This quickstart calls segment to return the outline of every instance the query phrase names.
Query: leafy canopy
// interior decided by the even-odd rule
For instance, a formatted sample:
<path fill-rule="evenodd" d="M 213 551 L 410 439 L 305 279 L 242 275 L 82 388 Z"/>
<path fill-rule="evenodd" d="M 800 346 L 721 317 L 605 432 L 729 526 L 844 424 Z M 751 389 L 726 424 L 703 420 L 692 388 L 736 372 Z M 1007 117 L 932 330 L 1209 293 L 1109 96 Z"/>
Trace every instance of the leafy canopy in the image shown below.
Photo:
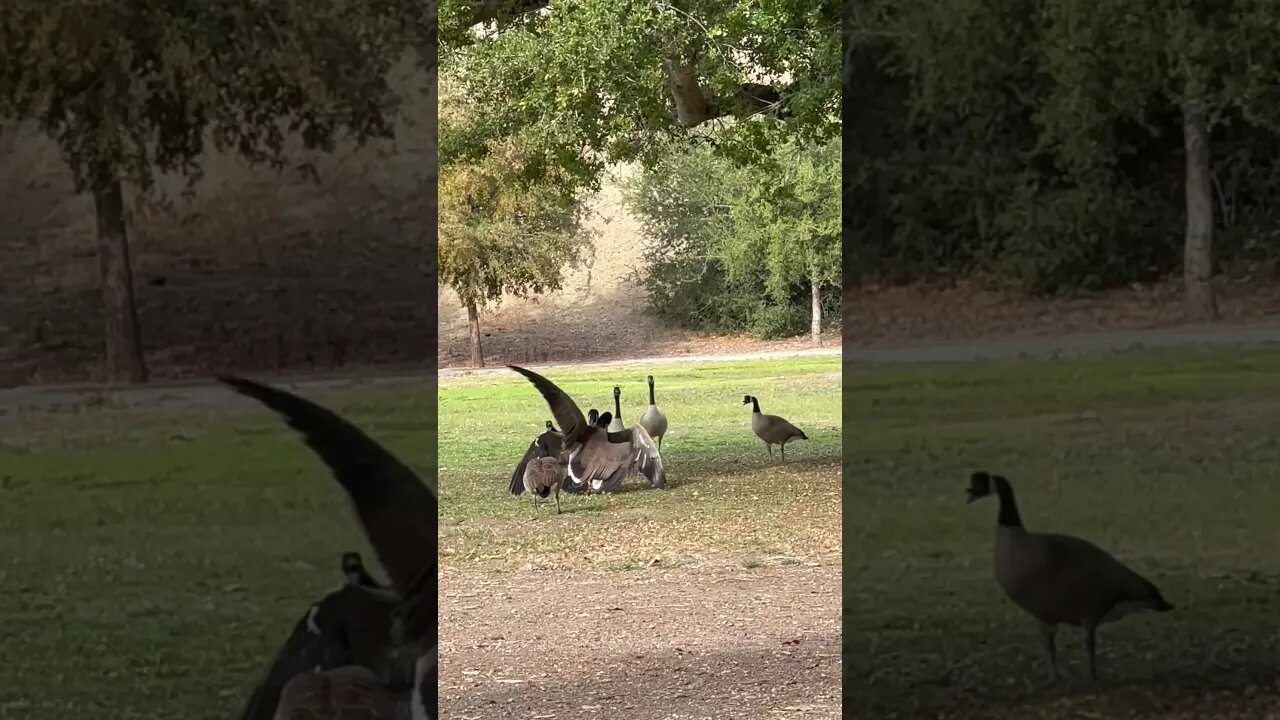
<path fill-rule="evenodd" d="M 178 2 L 167 0 L 6 0 L 0 4 L 0 116 L 34 119 L 61 147 L 80 189 L 121 179 L 148 185 L 156 169 L 181 171 L 197 178 L 207 137 L 220 149 L 233 149 L 252 161 L 282 164 L 285 137 L 297 133 L 309 148 L 329 149 L 344 132 L 358 141 L 391 135 L 391 115 L 398 101 L 388 84 L 388 72 L 410 46 L 421 48 L 429 32 L 431 4 L 408 0 L 317 0 Z"/>
<path fill-rule="evenodd" d="M 809 288 L 815 280 L 820 287 L 838 287 L 841 274 L 841 205 L 839 176 L 842 144 L 838 138 L 821 145 L 784 144 L 759 163 L 740 167 L 706 147 L 689 153 L 674 153 L 639 175 L 627 187 L 627 202 L 641 219 L 648 244 L 646 255 L 650 270 L 644 280 L 653 306 L 660 315 L 687 326 L 714 331 L 751 331 L 768 337 L 798 332 L 809 312 Z"/>
<path fill-rule="evenodd" d="M 564 178 L 582 187 L 594 187 L 606 165 L 633 160 L 656 164 L 673 140 L 710 143 L 719 151 L 742 162 L 768 156 L 770 147 L 785 140 L 820 140 L 834 136 L 839 130 L 840 76 L 840 3 L 831 1 L 767 0 L 733 3 L 708 0 L 674 3 L 663 0 L 557 0 L 531 12 L 539 3 L 508 3 L 519 11 L 499 16 L 498 28 L 479 34 L 468 29 L 478 13 L 474 2 L 448 0 L 442 4 L 442 73 L 454 78 L 477 109 L 442 139 L 442 160 L 480 156 L 493 138 L 515 137 L 542 157 L 541 167 L 557 166 L 567 173 Z M 687 70 L 707 99 L 706 119 L 695 128 L 681 120 L 674 101 L 669 69 Z M 753 97 L 777 98 L 763 113 L 781 119 L 760 121 L 760 108 L 742 100 L 743 85 L 753 83 Z M 754 116 L 756 121 L 726 122 Z"/>
<path fill-rule="evenodd" d="M 583 208 L 576 195 L 551 176 L 533 183 L 520 180 L 518 170 L 526 160 L 513 141 L 495 142 L 482 160 L 471 164 L 456 164 L 442 171 L 440 182 L 439 260 L 440 279 L 454 289 L 464 305 L 482 306 L 499 300 L 505 292 L 519 296 L 561 289 L 565 269 L 579 263 L 589 248 L 590 236 L 582 226 Z"/>

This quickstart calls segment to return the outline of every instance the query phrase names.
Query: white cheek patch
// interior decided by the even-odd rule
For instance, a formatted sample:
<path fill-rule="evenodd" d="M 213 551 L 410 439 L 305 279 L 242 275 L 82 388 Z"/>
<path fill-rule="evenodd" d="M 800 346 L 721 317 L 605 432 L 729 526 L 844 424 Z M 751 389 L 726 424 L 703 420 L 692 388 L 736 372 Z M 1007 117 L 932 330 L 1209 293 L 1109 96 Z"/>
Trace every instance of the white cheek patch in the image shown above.
<path fill-rule="evenodd" d="M 322 632 L 316 622 L 316 618 L 318 615 L 319 609 L 319 605 L 312 605 L 307 615 L 306 624 L 307 630 L 313 634 L 321 636 Z"/>

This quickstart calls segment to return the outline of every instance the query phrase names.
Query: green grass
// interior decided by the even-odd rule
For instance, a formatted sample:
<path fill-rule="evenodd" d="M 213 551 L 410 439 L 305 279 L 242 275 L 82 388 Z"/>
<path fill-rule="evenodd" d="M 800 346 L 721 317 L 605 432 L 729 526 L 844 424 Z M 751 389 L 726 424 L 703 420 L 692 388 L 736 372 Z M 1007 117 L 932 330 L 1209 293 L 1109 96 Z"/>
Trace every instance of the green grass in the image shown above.
<path fill-rule="evenodd" d="M 649 566 L 731 561 L 752 567 L 772 557 L 838 552 L 839 374 L 838 358 L 829 358 L 575 370 L 548 370 L 546 375 L 580 403 L 582 409 L 612 410 L 612 386 L 621 385 L 624 421 L 633 425 L 647 406 L 646 374 L 655 374 L 658 404 L 671 423 L 661 449 L 669 480 L 667 490 L 651 491 L 641 476 L 628 481 L 625 492 L 612 495 L 562 496 L 563 513 L 557 517 L 550 502 L 536 507 L 527 495 L 517 500 L 506 494 L 511 472 L 551 412 L 532 385 L 514 373 L 454 378 L 440 389 L 442 552 L 446 563 L 509 566 L 513 563 L 580 564 L 622 570 Z M 764 412 L 787 416 L 811 438 L 790 444 L 786 465 L 770 459 L 763 444 L 749 429 L 750 407 L 742 404 L 744 394 L 758 395 Z"/>
<path fill-rule="evenodd" d="M 373 561 L 342 493 L 313 456 L 277 418 L 253 402 L 216 391 L 190 401 L 170 400 L 133 407 L 95 401 L 50 412 L 0 413 L 0 645 L 0 716 L 37 720 L 72 717 L 224 719 L 237 716 L 266 663 L 310 602 L 339 583 L 339 554 L 355 548 Z M 305 391 L 305 395 L 344 412 L 424 474 L 431 465 L 435 447 L 421 417 L 431 398 L 428 383 Z"/>
<path fill-rule="evenodd" d="M 341 491 L 293 433 L 257 403 L 214 390 L 129 406 L 99 397 L 45 411 L 0 412 L 0 676 L 0 718 L 224 719 L 237 716 L 264 666 L 309 603 L 339 583 L 338 557 L 349 548 L 371 555 Z M 506 375 L 451 379 L 441 391 L 440 459 L 445 563 L 480 568 L 516 562 L 581 562 L 579 548 L 601 567 L 622 570 L 660 562 L 684 563 L 699 555 L 752 566 L 784 551 L 838 552 L 839 368 L 835 358 L 824 361 L 655 367 L 661 403 L 673 423 L 663 450 L 673 488 L 590 498 L 564 497 L 565 516 L 504 497 L 510 472 L 547 415 L 546 407 L 526 380 Z M 425 476 L 434 467 L 436 444 L 427 419 L 432 387 L 428 382 L 396 381 L 301 392 L 349 417 Z M 787 466 L 770 465 L 762 445 L 751 435 L 741 397 L 748 392 L 760 395 L 766 410 L 787 415 L 815 439 L 794 444 Z M 616 380 L 624 385 L 628 420 L 645 406 L 643 371 L 548 372 L 569 391 L 605 403 Z"/>
<path fill-rule="evenodd" d="M 1280 352 L 1132 353 L 1103 359 L 893 368 L 851 367 L 844 395 L 844 658 L 846 713 L 860 711 L 867 717 L 1193 718 L 1212 710 L 1222 717 L 1265 717 L 1280 692 L 1274 673 L 1280 658 L 1276 596 L 1280 578 Z M 1013 482 L 1028 528 L 1079 534 L 1100 544 L 1155 581 L 1177 609 L 1174 613 L 1137 615 L 1103 627 L 1099 634 L 1100 685 L 1084 683 L 1083 647 L 1078 629 L 1060 630 L 1059 655 L 1065 680 L 1053 689 L 1040 688 L 1046 671 L 1033 623 L 1004 599 L 992 577 L 991 558 L 996 502 L 964 503 L 968 474 L 977 468 L 1005 474 Z"/>

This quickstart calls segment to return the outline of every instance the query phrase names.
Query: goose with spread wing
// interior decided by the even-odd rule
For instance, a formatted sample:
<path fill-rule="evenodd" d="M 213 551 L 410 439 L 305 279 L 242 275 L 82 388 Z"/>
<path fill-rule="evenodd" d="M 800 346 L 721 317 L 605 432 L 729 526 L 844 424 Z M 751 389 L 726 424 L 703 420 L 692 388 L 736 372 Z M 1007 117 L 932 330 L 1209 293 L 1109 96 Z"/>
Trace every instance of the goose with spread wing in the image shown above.
<path fill-rule="evenodd" d="M 218 381 L 280 414 L 291 428 L 301 435 L 306 445 L 322 460 L 349 497 L 367 537 L 391 581 L 395 595 L 400 598 L 391 614 L 390 637 L 395 657 L 413 657 L 412 688 L 408 698 L 412 720 L 434 720 L 437 714 L 438 654 L 436 650 L 438 600 L 436 519 L 438 507 L 434 468 L 425 481 L 363 431 L 330 410 L 288 392 L 244 378 L 222 377 Z"/>
<path fill-rule="evenodd" d="M 537 373 L 518 366 L 508 365 L 510 369 L 522 375 L 531 382 L 544 398 L 561 430 L 563 441 L 563 452 L 567 454 L 567 469 L 571 483 L 602 492 L 616 492 L 626 477 L 634 472 L 645 476 L 653 488 L 665 488 L 666 478 L 659 452 L 648 432 L 638 425 L 619 432 L 614 432 L 589 424 L 575 401 L 551 381 Z M 605 421 L 602 415 L 597 422 Z"/>
<path fill-rule="evenodd" d="M 509 484 L 509 491 L 511 495 L 518 497 L 526 490 L 524 480 L 527 468 L 532 461 L 543 457 L 559 455 L 562 444 L 562 436 L 555 428 L 552 421 L 548 420 L 545 424 L 546 429 L 533 440 L 514 471 Z"/>

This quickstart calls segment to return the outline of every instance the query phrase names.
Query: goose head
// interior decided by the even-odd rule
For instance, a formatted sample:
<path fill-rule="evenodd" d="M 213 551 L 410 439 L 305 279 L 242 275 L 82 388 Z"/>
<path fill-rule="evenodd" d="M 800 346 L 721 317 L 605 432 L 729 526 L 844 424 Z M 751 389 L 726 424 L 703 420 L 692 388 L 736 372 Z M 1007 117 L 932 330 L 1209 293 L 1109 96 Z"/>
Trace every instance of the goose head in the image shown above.
<path fill-rule="evenodd" d="M 613 417 L 612 413 L 606 411 L 598 416 L 597 420 L 594 424 L 598 427 L 607 428 Z"/>
<path fill-rule="evenodd" d="M 986 497 L 993 493 L 993 478 L 989 473 L 980 471 L 971 474 L 970 480 L 970 484 L 966 491 L 967 495 L 967 502 L 971 503 Z"/>
<path fill-rule="evenodd" d="M 749 395 L 744 395 L 743 402 L 744 405 L 751 404 L 753 397 Z"/>

